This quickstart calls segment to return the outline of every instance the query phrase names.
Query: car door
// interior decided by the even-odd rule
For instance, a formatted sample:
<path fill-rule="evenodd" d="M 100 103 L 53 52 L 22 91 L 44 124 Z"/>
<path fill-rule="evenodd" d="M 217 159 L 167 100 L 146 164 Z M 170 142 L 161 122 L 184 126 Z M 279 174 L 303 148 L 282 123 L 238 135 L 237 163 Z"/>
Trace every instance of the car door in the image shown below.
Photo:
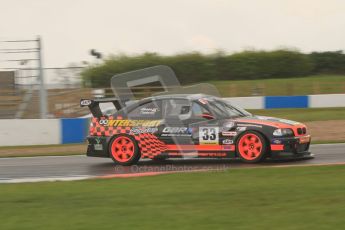
<path fill-rule="evenodd" d="M 190 107 L 190 101 L 186 99 L 163 99 L 162 102 L 163 121 L 162 125 L 159 130 L 160 134 L 160 139 L 169 145 L 174 145 L 178 146 L 187 145 L 193 145 L 194 143 L 192 139 L 192 133 L 187 124 L 183 121 L 186 114 Z"/>
<path fill-rule="evenodd" d="M 220 134 L 219 123 L 217 117 L 211 112 L 207 106 L 202 104 L 197 101 L 193 101 L 191 107 L 191 115 L 190 119 L 185 122 L 189 124 L 188 125 L 189 129 L 193 130 L 192 134 L 193 140 L 195 145 L 219 145 L 219 132 Z"/>
<path fill-rule="evenodd" d="M 162 132 L 162 139 L 169 143 L 173 143 L 179 145 L 193 145 L 195 146 L 201 144 L 213 144 L 215 145 L 219 143 L 219 131 L 218 122 L 208 109 L 200 104 L 196 102 L 190 101 L 186 99 L 167 99 L 162 102 L 163 107 L 165 126 Z M 193 149 L 197 151 L 197 148 Z"/>

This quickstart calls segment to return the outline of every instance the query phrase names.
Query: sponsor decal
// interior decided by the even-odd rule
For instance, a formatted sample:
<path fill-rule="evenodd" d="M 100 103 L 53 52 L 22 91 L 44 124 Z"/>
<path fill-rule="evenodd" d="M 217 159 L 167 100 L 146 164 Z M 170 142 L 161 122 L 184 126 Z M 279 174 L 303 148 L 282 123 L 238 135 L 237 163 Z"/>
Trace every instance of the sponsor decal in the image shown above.
<path fill-rule="evenodd" d="M 91 105 L 92 101 L 90 100 L 81 100 L 80 105 L 84 106 L 88 106 Z"/>
<path fill-rule="evenodd" d="M 237 132 L 231 131 L 223 131 L 222 134 L 224 136 L 236 136 L 237 134 Z"/>
<path fill-rule="evenodd" d="M 233 144 L 233 140 L 229 139 L 225 139 L 221 142 L 225 145 L 228 145 Z"/>
<path fill-rule="evenodd" d="M 272 143 L 277 144 L 281 144 L 282 142 L 282 141 L 278 139 L 274 139 L 273 138 Z"/>
<path fill-rule="evenodd" d="M 109 120 L 107 119 L 100 119 L 99 124 L 105 126 L 107 126 L 109 122 Z"/>
<path fill-rule="evenodd" d="M 161 120 L 113 120 L 101 119 L 99 122 L 100 125 L 114 127 L 118 126 L 131 127 L 137 126 L 150 127 L 154 127 L 158 126 L 161 122 Z"/>
<path fill-rule="evenodd" d="M 140 114 L 145 115 L 153 115 L 157 112 L 160 111 L 159 108 L 141 108 L 140 110 Z"/>
<path fill-rule="evenodd" d="M 94 149 L 97 151 L 102 151 L 103 149 L 103 148 L 102 144 L 94 144 Z"/>
<path fill-rule="evenodd" d="M 230 145 L 226 145 L 222 147 L 224 148 L 222 149 L 227 150 L 234 150 L 234 146 Z"/>
<path fill-rule="evenodd" d="M 132 128 L 130 131 L 130 134 L 133 135 L 148 133 L 152 133 L 150 134 L 157 132 L 158 130 L 158 128 L 152 127 L 134 127 L 136 128 Z"/>
<path fill-rule="evenodd" d="M 96 136 L 95 140 L 97 144 L 100 144 L 101 143 L 101 139 L 97 137 Z"/>
<path fill-rule="evenodd" d="M 225 157 L 226 155 L 226 153 L 219 153 L 215 152 L 211 152 L 209 153 L 198 153 L 198 156 L 203 157 Z"/>
<path fill-rule="evenodd" d="M 235 123 L 233 122 L 228 122 L 224 124 L 224 127 L 229 128 L 229 129 L 235 126 Z"/>
<path fill-rule="evenodd" d="M 162 131 L 162 135 L 160 136 L 191 136 L 191 131 L 193 130 L 186 127 L 165 127 Z"/>
<path fill-rule="evenodd" d="M 209 145 L 218 145 L 219 143 L 219 127 L 199 127 L 199 144 L 202 145 L 206 144 Z"/>
<path fill-rule="evenodd" d="M 103 150 L 103 145 L 101 143 L 101 139 L 99 138 L 95 138 L 96 144 L 94 144 L 94 150 L 99 151 Z"/>
<path fill-rule="evenodd" d="M 242 132 L 246 130 L 248 128 L 246 127 L 238 127 L 237 126 L 236 131 Z"/>
<path fill-rule="evenodd" d="M 252 124 L 237 124 L 237 126 L 250 127 L 255 127 L 262 128 L 262 125 Z"/>

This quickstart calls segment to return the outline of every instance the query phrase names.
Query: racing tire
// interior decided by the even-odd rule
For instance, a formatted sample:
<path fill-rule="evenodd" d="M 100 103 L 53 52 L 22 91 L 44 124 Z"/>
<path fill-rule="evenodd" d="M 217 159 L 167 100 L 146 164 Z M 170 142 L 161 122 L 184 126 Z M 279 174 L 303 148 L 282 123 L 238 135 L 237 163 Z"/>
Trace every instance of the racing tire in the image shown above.
<path fill-rule="evenodd" d="M 125 166 L 127 166 L 135 164 L 139 161 L 141 154 L 140 155 L 140 150 L 136 141 L 133 137 L 123 134 L 119 134 L 121 135 L 116 135 L 111 141 L 109 145 L 109 154 L 113 161 L 118 164 Z"/>
<path fill-rule="evenodd" d="M 237 154 L 243 162 L 252 163 L 256 163 L 261 161 L 265 159 L 267 155 L 268 151 L 268 146 L 267 142 L 262 134 L 259 133 L 254 131 L 247 131 L 242 134 L 238 137 L 236 147 L 236 152 Z"/>

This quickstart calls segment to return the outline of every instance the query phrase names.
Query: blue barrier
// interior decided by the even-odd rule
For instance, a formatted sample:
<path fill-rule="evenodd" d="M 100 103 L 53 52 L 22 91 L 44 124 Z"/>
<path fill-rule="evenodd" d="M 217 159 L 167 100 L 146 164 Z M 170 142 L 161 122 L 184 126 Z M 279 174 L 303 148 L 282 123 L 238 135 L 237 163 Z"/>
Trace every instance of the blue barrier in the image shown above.
<path fill-rule="evenodd" d="M 90 120 L 87 118 L 64 118 L 60 120 L 61 144 L 74 143 L 80 143 L 84 142 L 87 135 Z M 306 108 L 313 107 L 313 97 L 318 97 L 314 101 L 319 99 L 320 95 L 309 95 L 304 96 L 262 96 L 263 104 L 260 103 L 259 107 L 264 107 L 260 109 L 289 108 Z M 334 100 L 335 102 L 334 97 L 340 101 L 335 104 L 339 107 L 344 105 L 343 99 L 339 99 L 340 95 L 328 95 L 332 99 L 323 99 L 325 105 L 331 104 Z M 243 103 L 248 105 L 253 106 L 253 100 L 251 99 L 249 104 L 245 97 L 241 98 L 241 100 L 244 100 Z M 237 100 L 236 102 L 240 107 L 243 102 Z M 260 101 L 257 96 L 254 102 Z M 322 95 L 322 97 L 326 97 L 327 95 Z M 345 97 L 345 93 L 343 96 Z M 320 107 L 320 105 L 317 106 Z"/>
<path fill-rule="evenodd" d="M 282 108 L 307 108 L 309 107 L 309 103 L 308 96 L 265 96 L 264 99 L 265 109 Z"/>
<path fill-rule="evenodd" d="M 88 119 L 82 118 L 62 118 L 64 119 L 60 119 L 61 133 L 61 142 L 62 144 L 75 143 L 80 143 L 84 142 L 87 135 L 88 129 Z"/>

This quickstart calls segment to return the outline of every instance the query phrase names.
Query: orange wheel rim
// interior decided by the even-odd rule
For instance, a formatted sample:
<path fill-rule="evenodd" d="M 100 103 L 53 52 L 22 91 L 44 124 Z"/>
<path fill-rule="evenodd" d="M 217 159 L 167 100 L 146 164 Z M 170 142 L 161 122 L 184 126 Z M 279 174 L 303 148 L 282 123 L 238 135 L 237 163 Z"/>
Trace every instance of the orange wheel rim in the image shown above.
<path fill-rule="evenodd" d="M 263 145 L 260 139 L 257 135 L 248 133 L 241 137 L 240 142 L 239 140 L 238 147 L 239 153 L 244 159 L 249 160 L 254 160 L 260 156 L 262 152 Z"/>
<path fill-rule="evenodd" d="M 133 141 L 129 138 L 124 136 L 119 136 L 121 137 L 117 137 L 113 142 L 111 146 L 111 152 L 114 159 L 120 162 L 126 162 L 130 160 L 134 155 L 134 145 Z"/>

